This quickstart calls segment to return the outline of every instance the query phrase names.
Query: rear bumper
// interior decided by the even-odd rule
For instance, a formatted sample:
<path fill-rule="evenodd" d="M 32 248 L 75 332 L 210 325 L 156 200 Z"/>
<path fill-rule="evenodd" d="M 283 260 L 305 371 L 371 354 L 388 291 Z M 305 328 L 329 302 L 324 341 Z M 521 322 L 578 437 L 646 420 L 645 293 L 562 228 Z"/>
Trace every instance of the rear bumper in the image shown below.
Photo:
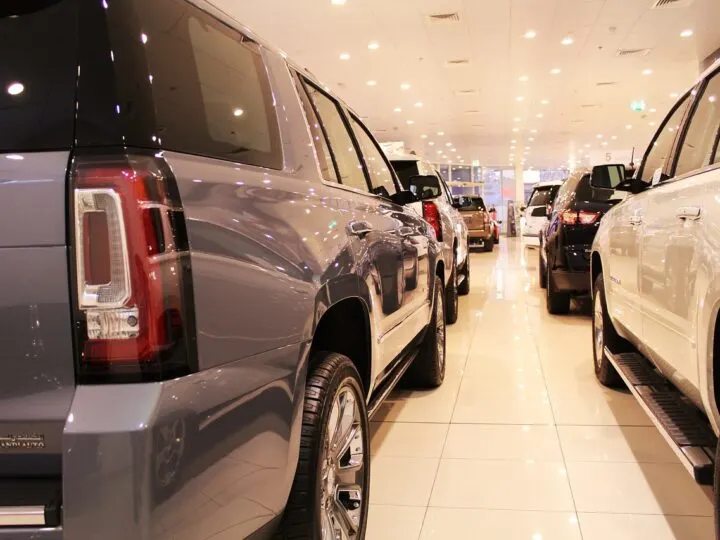
<path fill-rule="evenodd" d="M 486 229 L 478 230 L 468 230 L 468 244 L 480 244 L 493 238 L 493 230 L 490 228 Z"/>

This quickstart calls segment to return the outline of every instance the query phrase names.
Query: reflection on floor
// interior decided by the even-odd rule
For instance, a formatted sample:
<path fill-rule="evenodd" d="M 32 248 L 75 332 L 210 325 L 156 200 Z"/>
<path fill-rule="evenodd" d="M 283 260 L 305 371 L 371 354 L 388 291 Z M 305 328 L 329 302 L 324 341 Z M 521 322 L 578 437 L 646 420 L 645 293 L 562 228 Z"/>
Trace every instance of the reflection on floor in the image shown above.
<path fill-rule="evenodd" d="M 448 371 L 444 386 L 433 392 L 397 391 L 375 418 L 373 422 L 371 504 L 368 540 L 521 540 L 713 540 L 711 496 L 695 484 L 630 394 L 601 388 L 593 374 L 589 307 L 580 302 L 569 317 L 548 316 L 543 293 L 537 286 L 537 250 L 523 250 L 517 240 L 504 238 L 495 254 L 473 253 L 471 294 L 460 299 L 460 319 L 448 332 Z"/>

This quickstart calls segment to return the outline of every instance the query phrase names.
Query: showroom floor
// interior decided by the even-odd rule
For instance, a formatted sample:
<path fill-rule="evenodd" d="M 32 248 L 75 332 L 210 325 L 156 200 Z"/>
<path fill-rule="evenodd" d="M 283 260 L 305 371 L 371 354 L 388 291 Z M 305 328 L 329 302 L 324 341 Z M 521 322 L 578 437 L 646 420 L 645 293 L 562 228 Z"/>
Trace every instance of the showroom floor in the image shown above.
<path fill-rule="evenodd" d="M 602 388 L 595 380 L 592 364 L 590 325 L 587 301 L 575 306 L 571 316 L 553 317 L 546 313 L 543 292 L 537 287 L 537 250 L 523 250 L 517 240 L 503 238 L 495 254 L 473 253 L 471 295 L 461 298 L 459 321 L 448 332 L 448 372 L 442 388 L 431 392 L 398 392 L 374 418 L 370 524 L 367 540 L 468 539 L 497 540 L 712 540 L 712 506 L 707 494 L 695 484 L 630 394 Z"/>

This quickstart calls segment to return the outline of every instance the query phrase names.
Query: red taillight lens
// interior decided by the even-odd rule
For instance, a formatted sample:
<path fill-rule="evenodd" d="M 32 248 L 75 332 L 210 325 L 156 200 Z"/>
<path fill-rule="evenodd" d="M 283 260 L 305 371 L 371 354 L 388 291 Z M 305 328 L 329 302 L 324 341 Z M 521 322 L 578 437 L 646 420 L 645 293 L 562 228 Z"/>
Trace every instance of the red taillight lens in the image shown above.
<path fill-rule="evenodd" d="M 565 211 L 561 213 L 561 220 L 564 224 L 569 225 L 575 225 L 578 220 L 578 213 L 574 211 Z"/>
<path fill-rule="evenodd" d="M 190 355 L 187 337 L 191 304 L 191 282 L 187 235 L 179 196 L 171 172 L 161 159 L 144 156 L 123 156 L 107 158 L 76 158 L 72 176 L 74 201 L 75 258 L 80 350 L 79 375 L 132 375 L 156 379 L 190 370 Z"/>
<path fill-rule="evenodd" d="M 432 227 L 438 240 L 438 241 L 442 241 L 442 233 L 441 220 L 439 212 L 437 207 L 434 202 L 429 201 L 425 201 L 423 204 L 423 217 Z"/>
<path fill-rule="evenodd" d="M 566 211 L 561 214 L 561 221 L 567 225 L 574 225 L 578 224 L 583 225 L 593 225 L 601 216 L 601 212 L 579 211 Z"/>
<path fill-rule="evenodd" d="M 601 214 L 597 212 L 579 211 L 578 217 L 580 224 L 585 225 L 589 225 L 593 224 L 600 218 Z"/>

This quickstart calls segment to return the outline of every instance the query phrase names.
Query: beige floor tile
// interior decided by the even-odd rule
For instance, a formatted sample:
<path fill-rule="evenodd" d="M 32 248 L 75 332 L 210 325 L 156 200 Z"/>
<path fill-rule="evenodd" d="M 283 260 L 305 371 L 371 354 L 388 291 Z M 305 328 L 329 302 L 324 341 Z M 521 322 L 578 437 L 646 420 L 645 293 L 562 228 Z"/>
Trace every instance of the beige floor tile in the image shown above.
<path fill-rule="evenodd" d="M 404 458 L 374 457 L 371 466 L 370 499 L 371 505 L 427 506 L 431 493 L 436 474 L 439 459 L 419 458 Z"/>
<path fill-rule="evenodd" d="M 657 516 L 643 515 L 600 514 L 580 514 L 579 519 L 584 540 L 714 540 L 713 518 L 708 517 Z"/>
<path fill-rule="evenodd" d="M 499 380 L 479 377 L 465 377 L 462 383 L 452 419 L 453 423 L 528 424 L 552 424 L 553 420 L 552 412 L 544 383 L 537 380 L 521 382 L 504 379 Z"/>
<path fill-rule="evenodd" d="M 581 540 L 577 519 L 574 513 L 550 512 L 529 512 L 497 510 L 454 509 L 430 507 L 422 529 L 421 540 L 453 540 L 470 539 L 493 540 Z"/>
<path fill-rule="evenodd" d="M 442 459 L 440 465 L 430 501 L 430 506 L 461 508 L 566 511 L 574 511 L 573 502 L 564 467 L 561 462 L 503 461 L 455 459 Z"/>
<path fill-rule="evenodd" d="M 655 427 L 611 426 L 557 426 L 564 456 L 567 461 L 633 462 L 646 463 L 678 463 L 678 459 Z"/>
<path fill-rule="evenodd" d="M 706 492 L 696 484 L 681 464 L 589 463 L 568 462 L 567 467 L 573 494 L 578 512 L 687 515 L 694 516 L 712 516 L 712 505 Z"/>
<path fill-rule="evenodd" d="M 373 456 L 384 457 L 408 457 L 437 458 L 441 457 L 448 429 L 447 424 L 380 422 L 372 422 L 371 427 L 371 448 Z"/>
<path fill-rule="evenodd" d="M 368 528 L 366 534 L 366 540 L 418 540 L 426 511 L 426 507 L 371 505 L 369 511 Z"/>
<path fill-rule="evenodd" d="M 452 424 L 447 434 L 443 458 L 454 459 L 505 460 L 521 460 L 550 461 L 561 462 L 563 458 L 555 427 L 551 426 L 464 424 Z"/>

